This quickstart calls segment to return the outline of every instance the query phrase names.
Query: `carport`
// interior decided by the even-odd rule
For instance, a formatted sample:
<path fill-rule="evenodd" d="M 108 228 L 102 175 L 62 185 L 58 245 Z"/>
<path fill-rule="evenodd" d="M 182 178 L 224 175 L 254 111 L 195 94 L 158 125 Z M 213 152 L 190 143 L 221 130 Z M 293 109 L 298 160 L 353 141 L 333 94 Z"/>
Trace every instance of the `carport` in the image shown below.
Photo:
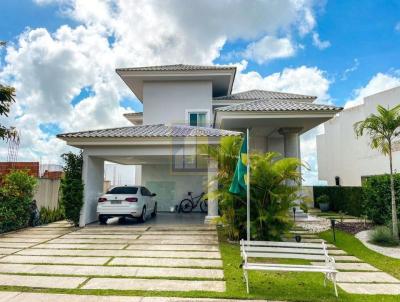
<path fill-rule="evenodd" d="M 80 132 L 61 134 L 57 136 L 66 141 L 68 145 L 82 149 L 84 162 L 83 171 L 84 193 L 84 203 L 80 219 L 80 227 L 97 220 L 96 210 L 98 197 L 103 193 L 104 167 L 105 161 L 129 165 L 134 165 L 138 166 L 136 178 L 139 184 L 144 185 L 157 194 L 158 210 L 167 211 L 186 197 L 188 191 L 192 191 L 196 195 L 205 192 L 214 191 L 218 184 L 215 180 L 217 169 L 217 164 L 202 153 L 200 145 L 214 145 L 219 144 L 220 138 L 224 136 L 238 136 L 240 132 L 229 131 L 225 130 L 187 126 L 141 125 L 142 126 L 127 127 Z M 218 216 L 218 201 L 209 199 L 206 223 Z"/>

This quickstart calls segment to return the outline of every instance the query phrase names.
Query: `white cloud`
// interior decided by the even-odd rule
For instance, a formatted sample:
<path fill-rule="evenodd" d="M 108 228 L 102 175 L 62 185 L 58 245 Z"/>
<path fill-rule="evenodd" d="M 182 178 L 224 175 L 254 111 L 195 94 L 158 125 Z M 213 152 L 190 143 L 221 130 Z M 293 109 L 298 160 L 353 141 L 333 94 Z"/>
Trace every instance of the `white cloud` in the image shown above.
<path fill-rule="evenodd" d="M 395 26 L 395 31 L 396 31 L 400 32 L 400 22 L 397 22 Z"/>
<path fill-rule="evenodd" d="M 392 75 L 380 73 L 375 74 L 369 82 L 363 87 L 354 90 L 352 94 L 352 98 L 346 101 L 344 108 L 348 108 L 363 104 L 364 102 L 364 97 L 389 89 L 393 88 L 400 85 L 400 77 Z"/>
<path fill-rule="evenodd" d="M 346 69 L 343 73 L 341 79 L 342 81 L 347 80 L 349 75 L 358 69 L 359 65 L 359 60 L 356 58 L 355 58 L 352 66 Z"/>
<path fill-rule="evenodd" d="M 244 58 L 253 60 L 260 64 L 261 64 L 274 59 L 285 58 L 293 56 L 295 53 L 295 48 L 289 38 L 278 38 L 271 36 L 266 36 L 261 39 L 248 45 L 246 49 L 243 54 Z"/>
<path fill-rule="evenodd" d="M 315 26 L 314 0 L 293 0 L 250 2 L 246 0 L 203 1 L 153 0 L 144 1 L 100 0 L 34 0 L 39 5 L 58 4 L 63 15 L 76 21 L 79 25 L 72 27 L 65 25 L 52 32 L 44 28 L 28 29 L 19 36 L 15 44 L 9 44 L 5 55 L 5 64 L 0 71 L 0 81 L 13 85 L 17 90 L 17 104 L 13 106 L 10 118 L 0 120 L 4 124 L 17 126 L 22 136 L 20 158 L 26 160 L 40 159 L 57 162 L 61 153 L 67 150 L 64 143 L 40 129 L 41 123 L 55 123 L 64 131 L 71 131 L 118 126 L 127 123 L 121 115 L 125 110 L 119 105 L 120 99 L 133 95 L 114 72 L 116 67 L 138 66 L 181 63 L 210 64 L 220 55 L 220 50 L 227 41 L 243 40 L 249 42 L 260 40 L 253 47 L 253 53 L 260 61 L 291 55 L 292 47 L 288 38 L 278 39 L 277 35 L 290 37 L 297 30 L 302 36 L 310 33 Z M 302 67 L 297 70 L 288 69 L 279 74 L 272 74 L 268 81 L 255 73 L 245 73 L 242 77 L 257 81 L 258 88 L 274 87 L 278 89 L 304 93 L 312 92 L 326 99 L 328 94 L 321 87 L 328 83 L 312 83 L 311 87 L 302 87 L 301 83 L 306 83 L 301 74 L 305 76 L 314 74 L 317 81 L 323 80 L 316 69 Z M 92 93 L 73 107 L 70 101 L 78 95 L 84 87 L 90 87 Z M 275 49 L 268 48 L 262 36 L 276 42 Z M 0 142 L 0 156 L 4 156 L 5 142 Z M 268 59 L 261 53 L 262 49 L 268 49 Z M 296 79 L 300 84 L 295 86 Z"/>
<path fill-rule="evenodd" d="M 295 68 L 286 68 L 281 72 L 271 74 L 264 77 L 257 72 L 251 71 L 246 72 L 247 61 L 243 61 L 237 65 L 238 69 L 238 73 L 234 88 L 235 91 L 241 91 L 253 89 L 262 89 L 276 91 L 295 93 L 317 96 L 320 103 L 325 103 L 329 102 L 330 97 L 328 93 L 330 82 L 327 78 L 325 72 L 315 67 L 302 66 Z"/>
<path fill-rule="evenodd" d="M 317 32 L 313 32 L 312 37 L 313 45 L 316 47 L 321 50 L 328 48 L 332 45 L 331 44 L 328 40 L 322 41 L 320 38 L 318 33 Z"/>

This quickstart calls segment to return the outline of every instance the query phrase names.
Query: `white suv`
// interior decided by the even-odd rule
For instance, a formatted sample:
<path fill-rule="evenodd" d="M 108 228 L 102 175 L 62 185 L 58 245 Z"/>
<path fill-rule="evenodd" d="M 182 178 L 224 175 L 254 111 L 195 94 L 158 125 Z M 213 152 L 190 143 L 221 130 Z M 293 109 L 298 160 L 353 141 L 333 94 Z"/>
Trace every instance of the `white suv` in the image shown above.
<path fill-rule="evenodd" d="M 119 186 L 117 187 L 113 187 L 98 199 L 97 211 L 100 224 L 105 224 L 108 218 L 115 217 L 121 217 L 123 218 L 128 217 L 139 218 L 141 222 L 145 221 L 150 212 L 152 217 L 155 217 L 157 213 L 157 203 L 153 198 L 157 194 L 151 193 L 145 186 Z"/>

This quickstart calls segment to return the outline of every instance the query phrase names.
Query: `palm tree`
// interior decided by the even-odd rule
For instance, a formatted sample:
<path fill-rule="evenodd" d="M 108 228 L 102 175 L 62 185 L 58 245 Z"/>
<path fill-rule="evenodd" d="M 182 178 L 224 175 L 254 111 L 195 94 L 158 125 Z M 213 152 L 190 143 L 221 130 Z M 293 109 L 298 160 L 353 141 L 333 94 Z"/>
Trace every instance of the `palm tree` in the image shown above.
<path fill-rule="evenodd" d="M 11 104 L 14 102 L 15 90 L 13 87 L 4 86 L 0 84 L 0 115 L 8 116 L 8 114 L 10 110 Z M 9 139 L 13 138 L 14 135 L 12 130 L 0 124 L 0 139 Z"/>
<path fill-rule="evenodd" d="M 276 153 L 261 153 L 251 152 L 251 159 L 251 224 L 252 238 L 258 240 L 278 240 L 284 232 L 289 230 L 291 223 L 288 212 L 294 201 L 299 198 L 298 193 L 299 185 L 287 186 L 288 181 L 298 185 L 301 181 L 300 169 L 301 161 L 295 158 L 284 158 Z M 223 137 L 218 146 L 204 146 L 203 151 L 212 159 L 218 162 L 218 172 L 215 179 L 218 183 L 218 188 L 210 197 L 218 200 L 221 212 L 221 221 L 224 226 L 223 230 L 229 239 L 237 240 L 246 236 L 246 195 L 232 194 L 229 190 L 234 174 L 238 159 L 238 155 L 243 139 L 239 137 Z"/>
<path fill-rule="evenodd" d="M 10 109 L 12 103 L 15 102 L 15 90 L 13 87 L 5 86 L 0 83 L 0 115 L 8 116 Z M 15 132 L 14 132 L 10 129 L 5 127 L 0 124 L 0 139 L 11 139 L 15 136 Z M 0 47 L 5 46 L 6 42 L 0 40 Z"/>
<path fill-rule="evenodd" d="M 373 149 L 378 149 L 382 154 L 389 156 L 390 174 L 390 180 L 392 216 L 392 224 L 393 238 L 397 241 L 399 240 L 399 236 L 397 212 L 395 193 L 393 173 L 392 153 L 393 141 L 398 137 L 400 137 L 400 105 L 387 109 L 378 104 L 377 108 L 378 114 L 370 114 L 365 120 L 354 123 L 354 128 L 357 138 L 361 136 L 365 133 L 369 135 L 371 141 L 370 144 Z"/>

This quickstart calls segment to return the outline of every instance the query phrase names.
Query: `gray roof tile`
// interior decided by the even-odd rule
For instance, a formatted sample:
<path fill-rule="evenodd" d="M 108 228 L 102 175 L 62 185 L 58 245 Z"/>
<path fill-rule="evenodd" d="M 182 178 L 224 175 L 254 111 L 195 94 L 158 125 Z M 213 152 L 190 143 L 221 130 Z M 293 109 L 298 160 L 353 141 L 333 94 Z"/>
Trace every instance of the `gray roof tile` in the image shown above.
<path fill-rule="evenodd" d="M 228 112 L 247 111 L 309 111 L 341 111 L 343 108 L 330 105 L 318 104 L 297 101 L 275 100 L 257 100 L 248 102 L 222 107 L 215 109 L 218 111 Z"/>
<path fill-rule="evenodd" d="M 126 117 L 143 117 L 143 112 L 131 112 L 127 113 L 122 114 Z"/>
<path fill-rule="evenodd" d="M 242 134 L 239 132 L 210 128 L 179 125 L 169 126 L 159 124 L 157 125 L 145 125 L 126 127 L 96 130 L 61 134 L 57 135 L 58 138 L 140 138 L 163 137 L 211 137 L 234 136 Z"/>
<path fill-rule="evenodd" d="M 278 92 L 262 90 L 251 90 L 224 96 L 214 98 L 212 99 L 218 101 L 221 100 L 231 100 L 235 101 L 254 100 L 268 99 L 271 100 L 308 100 L 312 101 L 317 98 L 314 96 L 303 95 L 299 94 L 287 93 Z"/>
<path fill-rule="evenodd" d="M 142 67 L 122 68 L 118 68 L 117 71 L 189 71 L 210 70 L 236 70 L 236 67 L 232 66 L 221 66 L 217 65 L 213 66 L 197 65 L 176 64 L 174 65 L 170 65 L 150 66 Z"/>

